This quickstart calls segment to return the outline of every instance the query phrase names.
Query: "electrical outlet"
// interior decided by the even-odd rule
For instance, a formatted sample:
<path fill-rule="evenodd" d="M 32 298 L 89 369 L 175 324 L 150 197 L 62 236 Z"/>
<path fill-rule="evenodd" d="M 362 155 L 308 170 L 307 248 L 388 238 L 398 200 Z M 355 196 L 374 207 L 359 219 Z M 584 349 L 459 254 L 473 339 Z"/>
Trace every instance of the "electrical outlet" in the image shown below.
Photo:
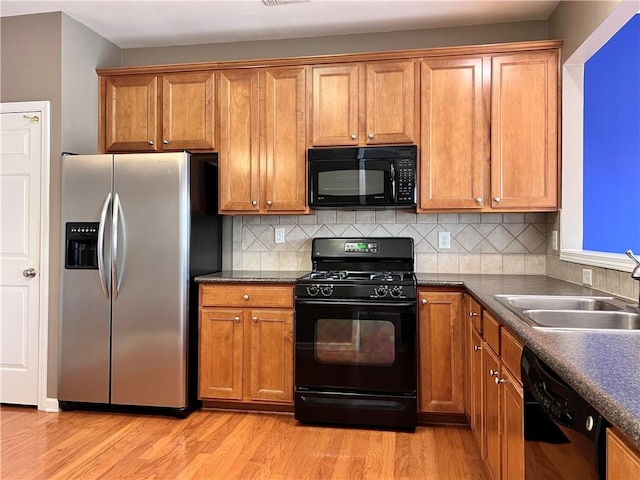
<path fill-rule="evenodd" d="M 439 232 L 438 239 L 438 247 L 441 249 L 450 249 L 451 247 L 451 236 L 450 232 Z"/>
<path fill-rule="evenodd" d="M 552 230 L 552 247 L 553 251 L 558 251 L 558 231 L 554 230 L 553 232 Z"/>
<path fill-rule="evenodd" d="M 280 244 L 285 243 L 285 233 L 284 228 L 275 228 L 274 236 L 274 240 L 276 244 Z"/>
<path fill-rule="evenodd" d="M 592 269 L 582 269 L 582 282 L 584 285 L 591 286 L 593 285 L 592 273 Z"/>

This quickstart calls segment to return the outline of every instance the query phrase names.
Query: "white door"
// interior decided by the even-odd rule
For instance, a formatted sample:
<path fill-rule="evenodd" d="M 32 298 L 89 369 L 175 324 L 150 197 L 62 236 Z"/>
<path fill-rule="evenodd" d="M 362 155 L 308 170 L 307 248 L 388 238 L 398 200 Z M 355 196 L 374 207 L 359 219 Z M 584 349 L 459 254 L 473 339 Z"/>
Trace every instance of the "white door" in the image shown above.
<path fill-rule="evenodd" d="M 41 170 L 42 148 L 42 112 L 36 111 L 13 113 L 4 113 L 4 107 L 0 117 L 0 403 L 38 405 L 39 363 L 40 272 Z"/>

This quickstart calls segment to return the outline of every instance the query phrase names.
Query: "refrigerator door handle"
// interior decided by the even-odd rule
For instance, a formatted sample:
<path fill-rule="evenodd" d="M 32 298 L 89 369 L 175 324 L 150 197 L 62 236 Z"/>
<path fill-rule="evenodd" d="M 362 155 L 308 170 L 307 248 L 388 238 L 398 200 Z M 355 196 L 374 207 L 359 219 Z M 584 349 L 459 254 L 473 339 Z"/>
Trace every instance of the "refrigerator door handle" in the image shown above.
<path fill-rule="evenodd" d="M 121 208 L 120 201 L 118 193 L 115 193 L 113 206 L 112 227 L 112 262 L 111 266 L 112 276 L 112 292 L 113 300 L 117 300 L 119 291 L 118 272 L 118 236 L 119 216 Z"/>
<path fill-rule="evenodd" d="M 102 289 L 106 299 L 109 299 L 109 293 L 105 275 L 104 256 L 104 233 L 108 208 L 111 202 L 111 192 L 109 192 L 103 204 L 101 212 L 98 233 L 97 251 L 99 275 Z"/>

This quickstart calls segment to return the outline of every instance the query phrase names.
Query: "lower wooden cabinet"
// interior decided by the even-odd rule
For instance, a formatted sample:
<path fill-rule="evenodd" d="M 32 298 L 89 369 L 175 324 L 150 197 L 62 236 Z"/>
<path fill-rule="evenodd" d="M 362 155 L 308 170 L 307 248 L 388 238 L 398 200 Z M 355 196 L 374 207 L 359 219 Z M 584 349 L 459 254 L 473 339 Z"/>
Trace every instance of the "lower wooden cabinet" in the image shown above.
<path fill-rule="evenodd" d="M 218 400 L 253 403 L 293 405 L 293 295 L 291 286 L 280 287 L 233 284 L 229 285 L 201 285 L 200 298 L 199 377 L 199 398 L 203 400 Z M 249 305 L 244 308 L 235 305 Z"/>
<path fill-rule="evenodd" d="M 419 309 L 419 354 L 420 358 L 419 379 L 419 411 L 425 413 L 464 413 L 463 331 L 462 310 L 462 292 L 440 292 L 418 291 Z"/>
<path fill-rule="evenodd" d="M 524 427 L 523 416 L 524 410 L 523 387 L 508 370 L 503 368 L 500 376 L 501 424 L 501 478 L 505 480 L 516 479 L 524 479 L 525 454 L 524 449 Z"/>
<path fill-rule="evenodd" d="M 484 456 L 485 462 L 491 476 L 495 480 L 500 479 L 501 457 L 500 427 L 501 415 L 501 397 L 499 388 L 495 383 L 495 379 L 499 377 L 500 361 L 498 357 L 489 346 L 487 342 L 483 342 L 482 347 L 482 368 L 484 396 L 483 401 L 484 437 Z"/>
<path fill-rule="evenodd" d="M 606 471 L 606 480 L 623 480 L 640 479 L 640 451 L 623 437 L 620 433 L 613 429 L 608 429 L 606 441 L 606 454 L 607 458 Z"/>

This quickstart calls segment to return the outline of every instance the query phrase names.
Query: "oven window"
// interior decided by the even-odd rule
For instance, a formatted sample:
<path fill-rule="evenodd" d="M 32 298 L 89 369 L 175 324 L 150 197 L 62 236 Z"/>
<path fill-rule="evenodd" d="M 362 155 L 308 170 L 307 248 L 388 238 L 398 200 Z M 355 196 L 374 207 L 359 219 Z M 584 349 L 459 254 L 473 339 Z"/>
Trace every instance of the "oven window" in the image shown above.
<path fill-rule="evenodd" d="M 395 359 L 395 329 L 393 323 L 387 320 L 337 319 L 321 319 L 316 320 L 315 343 L 315 356 L 317 361 L 323 363 L 369 365 L 385 366 L 393 364 Z"/>
<path fill-rule="evenodd" d="M 384 183 L 386 172 L 383 170 L 357 170 L 331 170 L 318 172 L 318 194 L 324 196 L 334 196 L 341 197 L 345 196 L 376 195 L 384 195 L 385 191 L 385 187 Z M 363 177 L 361 185 L 360 178 L 361 173 Z"/>

